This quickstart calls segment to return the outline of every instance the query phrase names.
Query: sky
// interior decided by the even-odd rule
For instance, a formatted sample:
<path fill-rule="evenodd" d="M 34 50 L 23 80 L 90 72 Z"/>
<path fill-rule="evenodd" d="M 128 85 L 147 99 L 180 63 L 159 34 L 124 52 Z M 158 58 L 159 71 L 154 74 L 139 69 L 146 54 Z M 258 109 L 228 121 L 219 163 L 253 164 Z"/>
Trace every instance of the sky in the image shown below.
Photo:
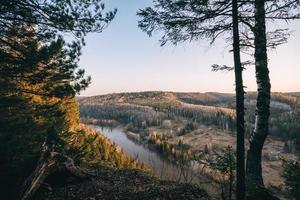
<path fill-rule="evenodd" d="M 228 43 L 221 39 L 211 46 L 207 41 L 199 41 L 191 43 L 184 43 L 174 46 L 170 44 L 163 47 L 159 44 L 160 33 L 155 34 L 151 38 L 137 27 L 139 18 L 135 15 L 137 11 L 150 5 L 153 0 L 106 0 L 106 6 L 108 9 L 113 8 L 118 8 L 117 16 L 108 27 L 101 33 L 96 34 L 94 33 L 88 35 L 86 39 L 86 46 L 83 48 L 80 63 L 80 67 L 85 69 L 87 75 L 91 75 L 92 79 L 92 84 L 85 91 L 81 92 L 81 96 L 90 96 L 111 93 L 128 92 L 151 91 L 203 92 L 220 92 L 233 93 L 235 89 L 233 72 L 211 72 L 211 64 L 223 64 L 232 65 L 233 56 L 229 51 L 230 47 Z M 276 49 L 269 52 L 269 65 L 272 91 L 283 92 L 300 91 L 300 21 L 291 23 L 287 26 L 293 31 L 288 43 L 281 46 Z M 254 67 L 248 67 L 244 74 L 244 83 L 247 92 L 256 90 L 255 73 Z M 278 23 L 278 27 L 283 23 Z"/>

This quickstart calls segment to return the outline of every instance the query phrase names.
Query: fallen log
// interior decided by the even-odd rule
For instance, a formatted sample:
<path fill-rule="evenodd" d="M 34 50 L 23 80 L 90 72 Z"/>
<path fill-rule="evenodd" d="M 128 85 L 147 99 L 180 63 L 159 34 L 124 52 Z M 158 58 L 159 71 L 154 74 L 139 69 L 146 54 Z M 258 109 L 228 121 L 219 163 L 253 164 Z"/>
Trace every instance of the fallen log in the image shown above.
<path fill-rule="evenodd" d="M 65 172 L 81 180 L 88 179 L 95 175 L 91 173 L 86 171 L 75 165 L 73 159 L 61 153 L 54 151 L 54 148 L 49 148 L 46 143 L 44 143 L 40 158 L 37 164 L 37 167 L 24 183 L 23 188 L 21 195 L 21 200 L 27 200 L 33 197 L 35 193 L 40 187 L 46 179 L 55 173 L 60 172 Z"/>

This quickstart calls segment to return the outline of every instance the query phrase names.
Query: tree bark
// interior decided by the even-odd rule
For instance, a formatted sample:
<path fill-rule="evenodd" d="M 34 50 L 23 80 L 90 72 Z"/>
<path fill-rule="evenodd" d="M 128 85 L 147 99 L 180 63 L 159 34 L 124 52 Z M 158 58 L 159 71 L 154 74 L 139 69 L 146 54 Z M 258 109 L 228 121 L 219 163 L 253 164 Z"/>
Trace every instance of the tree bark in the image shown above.
<path fill-rule="evenodd" d="M 251 184 L 263 186 L 262 167 L 262 151 L 265 140 L 268 134 L 268 124 L 270 112 L 270 94 L 271 86 L 270 82 L 268 66 L 267 49 L 266 29 L 265 18 L 265 0 L 255 0 L 255 25 L 254 30 L 255 42 L 255 67 L 256 71 L 257 91 L 258 91 L 257 98 L 255 120 L 255 126 L 249 140 L 250 145 L 247 154 L 246 174 Z"/>
<path fill-rule="evenodd" d="M 236 191 L 236 198 L 240 200 L 245 200 L 245 158 L 244 135 L 245 131 L 244 120 L 244 93 L 245 95 L 242 76 L 243 67 L 242 69 L 240 54 L 240 43 L 239 32 L 238 9 L 238 0 L 232 0 L 232 9 L 233 31 L 233 41 L 234 59 L 235 73 L 236 95 L 236 108 L 237 140 L 236 146 L 237 156 L 237 165 L 236 174 L 237 178 Z"/>

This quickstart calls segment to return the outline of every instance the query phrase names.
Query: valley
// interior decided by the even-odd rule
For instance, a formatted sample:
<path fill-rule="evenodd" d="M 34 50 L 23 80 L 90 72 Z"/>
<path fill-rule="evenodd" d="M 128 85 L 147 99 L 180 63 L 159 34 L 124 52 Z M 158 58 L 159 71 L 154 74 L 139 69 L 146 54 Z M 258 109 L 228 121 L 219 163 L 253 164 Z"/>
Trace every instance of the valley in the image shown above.
<path fill-rule="evenodd" d="M 182 165 L 187 166 L 194 162 L 198 163 L 195 172 L 211 179 L 216 178 L 216 170 L 207 170 L 208 166 L 204 163 L 215 158 L 216 154 L 222 152 L 228 147 L 235 148 L 235 135 L 234 131 L 235 123 L 235 118 L 234 105 L 235 107 L 234 95 L 230 94 L 214 93 L 184 93 L 162 92 L 142 92 L 140 93 L 131 93 L 113 94 L 82 98 L 78 100 L 80 105 L 81 119 L 83 123 L 105 126 L 122 127 L 126 132 L 127 137 L 131 140 L 141 144 L 159 153 L 170 161 L 175 163 L 180 166 Z M 271 105 L 271 126 L 270 136 L 267 140 L 263 152 L 263 171 L 265 183 L 270 189 L 279 194 L 283 191 L 284 183 L 282 176 L 282 159 L 297 160 L 299 155 L 299 134 L 296 123 L 289 119 L 299 115 L 299 96 L 293 93 L 273 93 Z M 246 113 L 247 125 L 246 132 L 248 138 L 253 127 L 255 107 L 255 93 L 249 93 L 245 102 L 247 108 Z M 246 148 L 249 145 L 246 139 Z M 293 128 L 287 129 L 291 124 Z M 171 178 L 165 176 L 160 176 L 169 179 Z M 289 132 L 292 129 L 294 133 Z"/>
<path fill-rule="evenodd" d="M 250 1 L 228 0 L 135 0 L 129 1 L 77 0 L 2 0 L 0 4 L 0 185 L 0 200 L 193 200 L 300 200 L 300 120 L 299 43 L 300 0 L 260 0 Z"/>

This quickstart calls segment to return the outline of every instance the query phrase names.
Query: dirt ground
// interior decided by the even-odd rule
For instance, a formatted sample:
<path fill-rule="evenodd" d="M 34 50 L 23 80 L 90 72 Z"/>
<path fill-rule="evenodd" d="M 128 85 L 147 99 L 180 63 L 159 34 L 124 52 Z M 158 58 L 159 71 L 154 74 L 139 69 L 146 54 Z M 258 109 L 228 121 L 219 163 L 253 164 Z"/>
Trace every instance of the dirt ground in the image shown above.
<path fill-rule="evenodd" d="M 127 169 L 121 170 L 104 166 L 97 168 L 97 176 L 88 181 L 80 182 L 71 182 L 65 185 L 52 185 L 51 190 L 43 188 L 38 191 L 36 196 L 32 199 L 39 200 L 43 199 L 48 200 L 105 200 L 103 199 L 112 200 L 126 200 L 151 199 L 155 200 L 160 199 L 169 199 L 180 200 L 184 199 L 191 200 L 207 200 L 211 199 L 206 191 L 194 185 L 160 180 L 140 170 Z"/>

